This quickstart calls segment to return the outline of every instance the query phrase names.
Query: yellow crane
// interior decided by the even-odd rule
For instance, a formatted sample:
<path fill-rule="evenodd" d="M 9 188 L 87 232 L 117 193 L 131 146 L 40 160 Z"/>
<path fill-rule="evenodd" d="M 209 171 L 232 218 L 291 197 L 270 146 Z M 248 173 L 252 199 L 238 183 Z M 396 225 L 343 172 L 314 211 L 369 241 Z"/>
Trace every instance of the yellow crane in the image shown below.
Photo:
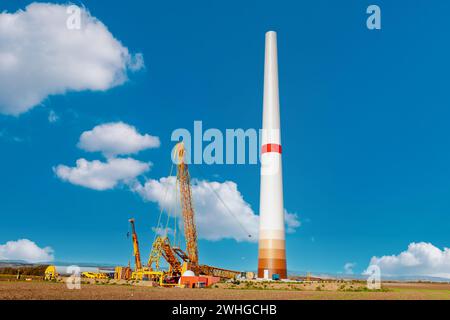
<path fill-rule="evenodd" d="M 138 239 L 135 227 L 135 218 L 131 218 L 129 221 L 131 225 L 132 233 L 133 250 L 133 254 L 135 258 L 135 270 L 132 272 L 131 277 L 132 280 L 143 280 L 145 279 L 159 281 L 160 285 L 163 285 L 164 275 L 163 271 L 157 270 L 153 270 L 150 268 L 142 266 Z"/>
<path fill-rule="evenodd" d="M 178 247 L 172 247 L 167 236 L 157 236 L 153 245 L 148 266 L 152 268 L 153 262 L 159 269 L 159 257 L 163 256 L 168 263 L 170 267 L 169 273 L 173 276 L 178 276 L 187 270 L 192 270 L 196 275 L 200 274 L 216 276 L 223 278 L 234 278 L 241 272 L 199 264 L 199 258 L 196 227 L 195 220 L 195 213 L 193 203 L 190 176 L 188 166 L 185 161 L 186 152 L 183 143 L 181 142 L 174 147 L 174 157 L 177 163 L 177 185 L 179 188 L 181 207 L 184 225 L 184 235 L 186 243 L 186 252 Z M 179 262 L 178 257 L 183 261 L 183 265 Z"/>
<path fill-rule="evenodd" d="M 135 220 L 134 218 L 130 218 L 129 221 L 131 225 L 132 232 L 133 250 L 133 254 L 135 258 L 135 268 L 136 270 L 140 270 L 142 269 L 142 265 L 141 261 L 140 254 L 138 239 L 137 234 L 135 228 Z"/>
<path fill-rule="evenodd" d="M 177 285 L 179 277 L 187 270 L 191 270 L 196 274 L 211 275 L 223 278 L 235 278 L 240 272 L 213 267 L 199 264 L 199 258 L 197 240 L 197 234 L 195 222 L 195 217 L 189 171 L 185 160 L 185 149 L 183 143 L 178 143 L 175 148 L 175 157 L 177 164 L 177 178 L 175 191 L 179 190 L 182 214 L 184 225 L 184 234 L 186 242 L 186 252 L 180 248 L 171 244 L 168 235 L 167 228 L 170 217 L 169 213 L 164 235 L 155 235 L 148 261 L 146 266 L 142 266 L 138 240 L 134 219 L 129 219 L 132 228 L 133 254 L 135 258 L 135 270 L 132 272 L 131 279 L 136 280 L 141 280 L 146 279 L 159 281 L 160 285 Z M 167 271 L 162 269 L 160 265 L 161 257 L 167 262 L 169 267 Z M 161 209 L 160 216 L 157 227 L 159 230 L 161 216 L 164 209 Z M 175 217 L 175 233 L 177 227 Z M 115 273 L 120 274 L 119 270 Z"/>
<path fill-rule="evenodd" d="M 160 260 L 161 256 L 166 260 L 169 265 L 169 269 L 167 273 L 171 277 L 175 276 L 179 276 L 183 273 L 183 268 L 176 255 L 175 249 L 171 245 L 168 236 L 157 236 L 153 244 L 148 263 L 148 267 L 152 270 L 157 271 L 161 271 L 160 266 Z"/>
<path fill-rule="evenodd" d="M 198 263 L 199 263 L 197 239 L 197 235 L 191 189 L 190 178 L 188 166 L 185 162 L 185 150 L 183 142 L 176 144 L 175 150 L 177 161 L 177 180 L 179 185 L 180 193 L 181 206 L 184 225 L 184 234 L 186 242 L 186 254 L 183 254 L 179 248 L 177 251 L 179 256 L 189 264 L 188 268 L 198 274 Z"/>

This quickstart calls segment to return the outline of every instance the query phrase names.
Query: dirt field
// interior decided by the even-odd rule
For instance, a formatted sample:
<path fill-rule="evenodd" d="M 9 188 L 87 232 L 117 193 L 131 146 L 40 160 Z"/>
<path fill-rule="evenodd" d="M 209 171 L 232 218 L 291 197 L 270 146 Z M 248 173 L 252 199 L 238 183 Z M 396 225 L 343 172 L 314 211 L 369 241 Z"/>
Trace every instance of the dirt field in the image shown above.
<path fill-rule="evenodd" d="M 321 289 L 317 289 L 318 284 L 306 285 L 277 287 L 261 289 L 239 285 L 222 284 L 217 288 L 197 289 L 166 288 L 110 284 L 82 284 L 81 290 L 68 290 L 64 283 L 54 283 L 32 280 L 34 281 L 0 281 L 0 300 L 11 299 L 92 299 L 123 300 L 132 299 L 141 300 L 145 299 L 150 300 L 209 300 L 223 300 L 228 299 L 232 300 L 257 299 L 289 300 L 294 299 L 343 300 L 362 299 L 366 300 L 413 299 L 450 299 L 450 284 L 400 283 L 383 283 L 383 291 L 378 292 L 358 291 L 342 291 L 340 283 L 331 283 L 324 285 Z M 345 290 L 360 290 L 360 287 L 347 283 Z"/>

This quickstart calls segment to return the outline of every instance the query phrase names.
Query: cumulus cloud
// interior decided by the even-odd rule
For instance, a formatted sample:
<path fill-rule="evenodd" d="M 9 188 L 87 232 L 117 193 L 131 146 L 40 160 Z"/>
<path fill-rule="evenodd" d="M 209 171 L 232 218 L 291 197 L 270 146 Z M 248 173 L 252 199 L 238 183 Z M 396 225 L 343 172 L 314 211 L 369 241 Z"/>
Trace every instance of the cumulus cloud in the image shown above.
<path fill-rule="evenodd" d="M 192 180 L 192 191 L 195 211 L 196 224 L 199 238 L 216 241 L 227 238 L 234 239 L 238 241 L 257 241 L 256 237 L 258 229 L 258 216 L 254 213 L 249 204 L 245 202 L 235 183 L 230 181 L 221 183 L 196 180 Z M 171 212 L 180 216 L 181 214 L 181 208 L 179 200 L 179 193 L 175 191 L 176 177 L 164 177 L 158 180 L 149 180 L 143 185 L 137 184 L 131 188 L 143 197 L 144 200 L 155 202 L 167 212 Z M 218 198 L 217 195 L 225 202 L 232 215 Z M 249 232 L 253 237 L 249 239 L 248 234 Z"/>
<path fill-rule="evenodd" d="M 47 247 L 41 248 L 34 242 L 30 240 L 26 239 L 20 239 L 16 241 L 9 241 L 5 243 L 7 244 L 0 245 L 0 260 L 21 260 L 32 263 L 54 261 L 54 252 L 51 247 Z"/>
<path fill-rule="evenodd" d="M 369 265 L 376 265 L 380 267 L 382 275 L 392 276 L 401 275 L 405 276 L 409 275 L 422 276 L 430 276 L 450 278 L 450 249 L 446 248 L 440 249 L 430 243 L 422 242 L 417 243 L 411 243 L 406 250 L 397 255 L 388 255 L 380 257 L 372 257 Z"/>
<path fill-rule="evenodd" d="M 127 70 L 134 71 L 142 68 L 144 64 L 142 54 L 134 55 L 115 38 L 103 23 L 94 17 L 85 8 L 80 8 L 81 29 L 69 29 L 66 22 L 70 16 L 67 10 L 70 5 L 64 5 L 45 3 L 32 3 L 25 8 L 14 13 L 0 12 L 0 113 L 11 115 L 19 115 L 42 103 L 50 95 L 63 94 L 70 91 L 104 91 L 124 83 L 127 79 Z"/>
<path fill-rule="evenodd" d="M 295 233 L 296 229 L 297 228 L 301 226 L 301 223 L 297 214 L 293 213 L 289 213 L 286 209 L 285 211 L 285 220 L 287 229 L 286 230 L 287 233 Z"/>
<path fill-rule="evenodd" d="M 122 122 L 115 122 L 98 125 L 91 130 L 83 132 L 80 137 L 78 144 L 78 147 L 86 151 L 95 152 L 102 152 L 106 157 L 110 157 L 118 155 L 133 154 L 148 148 L 156 148 L 160 146 L 160 141 L 158 137 L 149 135 L 148 134 L 142 135 L 137 131 L 135 127 Z"/>
<path fill-rule="evenodd" d="M 248 241 L 253 242 L 257 241 L 259 222 L 259 216 L 255 214 L 251 207 L 244 199 L 238 188 L 237 184 L 231 181 L 222 182 L 224 183 L 193 179 L 192 182 L 192 192 L 194 205 L 196 216 L 196 224 L 199 238 L 209 240 L 215 241 L 223 239 L 233 239 L 237 241 Z M 155 202 L 167 212 L 181 216 L 181 208 L 179 200 L 179 193 L 175 191 L 176 177 L 164 177 L 158 180 L 149 180 L 143 185 L 136 183 L 131 189 L 141 195 L 144 200 Z M 300 225 L 296 219 L 296 215 L 292 215 L 288 214 L 290 226 L 293 229 Z"/>
<path fill-rule="evenodd" d="M 108 159 L 107 162 L 102 162 L 97 160 L 91 161 L 81 158 L 76 161 L 76 167 L 70 167 L 63 165 L 59 165 L 53 169 L 54 171 L 59 178 L 64 181 L 67 181 L 73 184 L 96 190 L 105 190 L 112 189 L 120 183 L 128 183 L 135 178 L 150 169 L 150 163 L 146 163 L 130 158 L 122 158 Z"/>

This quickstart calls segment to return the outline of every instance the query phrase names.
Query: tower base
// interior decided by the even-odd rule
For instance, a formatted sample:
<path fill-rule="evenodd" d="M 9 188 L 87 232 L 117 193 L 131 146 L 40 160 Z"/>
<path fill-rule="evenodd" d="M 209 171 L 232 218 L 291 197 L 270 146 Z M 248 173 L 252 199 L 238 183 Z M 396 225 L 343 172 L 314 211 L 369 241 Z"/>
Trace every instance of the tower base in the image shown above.
<path fill-rule="evenodd" d="M 258 264 L 258 278 L 261 278 L 272 279 L 273 274 L 278 274 L 280 279 L 286 279 L 287 277 L 287 273 L 286 260 L 284 259 L 259 259 Z"/>

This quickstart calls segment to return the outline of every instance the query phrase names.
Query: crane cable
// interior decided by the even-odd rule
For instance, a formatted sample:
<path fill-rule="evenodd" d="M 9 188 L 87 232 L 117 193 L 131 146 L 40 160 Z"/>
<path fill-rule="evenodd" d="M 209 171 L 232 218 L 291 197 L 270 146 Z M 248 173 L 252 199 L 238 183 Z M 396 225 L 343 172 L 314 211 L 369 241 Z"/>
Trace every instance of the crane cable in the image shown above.
<path fill-rule="evenodd" d="M 207 182 L 206 184 L 208 187 L 215 195 L 223 205 L 227 211 L 231 216 L 239 225 L 243 232 L 251 239 L 252 235 L 244 226 L 241 222 L 226 204 L 224 200 L 220 196 L 215 189 L 211 187 Z M 161 205 L 158 221 L 157 227 L 158 229 L 161 223 L 162 214 L 165 208 Z M 205 175 L 204 175 L 199 166 L 190 166 L 195 167 L 200 176 L 206 181 Z M 164 197 L 163 201 L 165 202 L 168 192 L 169 186 L 166 186 L 165 191 Z M 172 175 L 174 166 L 174 163 L 172 162 L 169 175 L 169 179 Z M 166 233 L 167 231 L 170 214 L 170 211 L 168 211 L 168 218 L 166 224 Z M 175 197 L 177 193 L 178 178 L 176 179 L 175 192 Z M 157 234 L 157 228 L 154 237 L 154 243 L 156 240 Z M 228 185 L 226 184 L 230 191 L 232 191 Z M 176 241 L 175 235 L 173 240 Z M 176 214 L 174 214 L 175 218 L 176 220 Z"/>
<path fill-rule="evenodd" d="M 178 227 L 177 222 L 177 215 L 175 211 L 174 218 L 174 227 L 173 240 L 174 246 L 177 246 L 176 240 L 177 242 L 177 231 Z M 176 179 L 175 196 L 175 208 L 178 207 L 179 202 L 180 200 L 178 196 L 178 179 Z M 180 244 L 178 244 L 178 247 L 180 247 Z M 181 207 L 181 202 L 180 205 Z"/>
<path fill-rule="evenodd" d="M 171 204 L 167 213 L 167 217 L 166 224 L 164 231 L 166 236 L 168 236 L 168 232 L 170 219 L 172 215 L 173 214 L 175 221 L 176 219 L 176 211 L 175 213 L 176 203 L 177 187 L 176 185 L 174 190 L 173 195 L 175 201 L 171 202 Z M 177 181 L 176 184 L 177 185 Z"/>
<path fill-rule="evenodd" d="M 234 218 L 241 228 L 246 234 L 250 239 L 252 236 L 250 232 L 248 232 L 248 231 L 241 222 L 236 216 L 230 209 L 214 188 L 212 188 L 207 182 L 206 184 L 213 192 L 223 205 L 231 216 Z M 205 181 L 207 181 L 207 180 L 201 171 L 199 166 L 190 166 L 192 167 L 196 167 L 196 169 Z M 230 191 L 233 191 L 229 188 L 228 184 L 226 184 Z"/>
<path fill-rule="evenodd" d="M 160 227 L 162 215 L 164 208 L 162 204 L 160 207 L 160 211 L 158 219 L 158 221 L 155 232 L 153 243 L 155 242 L 158 234 L 158 228 Z M 163 200 L 164 203 L 166 199 L 169 187 L 167 185 L 165 188 L 165 192 Z M 174 165 L 172 161 L 169 175 L 169 179 L 172 175 Z"/>

